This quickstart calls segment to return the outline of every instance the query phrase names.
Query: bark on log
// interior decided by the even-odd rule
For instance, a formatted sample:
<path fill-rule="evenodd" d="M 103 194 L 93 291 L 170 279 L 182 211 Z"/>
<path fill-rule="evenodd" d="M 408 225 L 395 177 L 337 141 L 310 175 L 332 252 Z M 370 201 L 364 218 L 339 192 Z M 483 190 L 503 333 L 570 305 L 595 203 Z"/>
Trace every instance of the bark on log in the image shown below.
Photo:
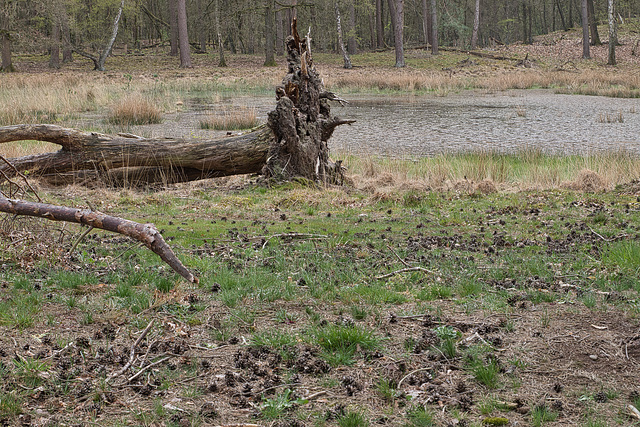
<path fill-rule="evenodd" d="M 41 203 L 10 199 L 0 197 L 0 212 L 44 218 L 51 220 L 78 223 L 125 235 L 141 242 L 155 253 L 175 271 L 187 280 L 193 283 L 198 283 L 198 279 L 182 264 L 165 241 L 160 233 L 153 224 L 143 224 L 117 217 L 107 215 L 98 211 L 84 210 Z"/>
<path fill-rule="evenodd" d="M 0 143 L 23 140 L 37 140 L 55 143 L 63 147 L 57 152 L 9 159 L 17 171 L 43 177 L 49 184 L 75 183 L 88 185 L 96 181 L 112 186 L 159 183 L 163 184 L 239 174 L 261 173 L 267 178 L 283 180 L 301 176 L 313 182 L 328 183 L 340 183 L 344 181 L 342 167 L 329 160 L 328 141 L 336 127 L 353 121 L 331 116 L 329 101 L 345 102 L 334 94 L 325 90 L 321 80 L 313 65 L 310 36 L 299 38 L 294 18 L 292 26 L 292 36 L 288 37 L 286 44 L 288 52 L 288 72 L 276 92 L 277 106 L 269 115 L 267 124 L 245 134 L 215 140 L 149 139 L 126 134 L 110 135 L 64 128 L 50 124 L 22 125 L 0 127 Z M 6 165 L 0 165 L 0 170 L 11 177 L 16 172 Z"/>
<path fill-rule="evenodd" d="M 46 182 L 56 185 L 74 183 L 89 184 L 97 180 L 111 186 L 179 182 L 237 174 L 258 173 L 266 162 L 269 146 L 273 139 L 273 132 L 264 126 L 248 134 L 215 140 L 148 139 L 127 135 L 114 136 L 65 128 L 55 125 L 42 124 L 38 125 L 19 125 L 0 127 L 0 143 L 23 140 L 47 141 L 62 146 L 60 151 L 9 159 L 19 172 L 29 171 L 30 176 L 41 176 Z M 0 169 L 11 177 L 12 171 L 5 164 Z"/>

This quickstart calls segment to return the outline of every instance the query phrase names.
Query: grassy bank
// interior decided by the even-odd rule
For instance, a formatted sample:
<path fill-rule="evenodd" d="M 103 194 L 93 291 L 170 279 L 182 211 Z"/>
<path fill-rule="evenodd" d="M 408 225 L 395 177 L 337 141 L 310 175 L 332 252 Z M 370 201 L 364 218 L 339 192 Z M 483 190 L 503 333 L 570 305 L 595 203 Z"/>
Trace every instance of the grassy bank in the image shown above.
<path fill-rule="evenodd" d="M 496 193 L 462 185 L 447 192 L 397 188 L 385 193 L 372 189 L 316 189 L 294 184 L 273 188 L 255 186 L 245 180 L 227 179 L 180 186 L 161 192 L 86 190 L 71 187 L 46 194 L 49 201 L 81 206 L 89 199 L 98 210 L 158 225 L 184 262 L 201 277 L 199 286 L 184 283 L 152 254 L 120 237 L 93 231 L 68 253 L 84 230 L 66 226 L 63 231 L 49 225 L 4 218 L 1 231 L 0 367 L 5 379 L 1 387 L 0 419 L 11 422 L 20 419 L 94 422 L 101 425 L 141 424 L 198 425 L 242 423 L 333 426 L 386 424 L 416 426 L 459 424 L 478 426 L 502 419 L 527 425 L 543 425 L 555 420 L 576 425 L 628 424 L 625 405 L 638 403 L 638 372 L 630 366 L 640 357 L 639 326 L 640 215 L 638 183 L 628 183 L 610 191 L 537 190 Z M 385 181 L 386 168 L 413 178 L 429 167 L 419 163 L 377 163 L 370 160 L 356 168 Z M 479 160 L 462 157 L 455 159 L 461 171 Z M 131 347 L 151 320 L 155 321 L 138 347 Z M 133 350 L 134 364 L 121 376 L 113 377 L 130 359 Z M 510 160 L 488 155 L 486 165 Z"/>

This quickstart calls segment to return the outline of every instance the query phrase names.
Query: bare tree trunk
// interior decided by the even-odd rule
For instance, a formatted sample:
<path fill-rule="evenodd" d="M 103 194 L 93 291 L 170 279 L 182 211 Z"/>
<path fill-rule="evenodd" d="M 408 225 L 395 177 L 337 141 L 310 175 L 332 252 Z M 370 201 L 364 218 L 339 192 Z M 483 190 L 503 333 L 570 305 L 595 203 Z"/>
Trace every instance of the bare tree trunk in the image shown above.
<path fill-rule="evenodd" d="M 56 69 L 60 69 L 60 21 L 55 10 L 52 15 L 52 25 L 51 38 L 50 55 L 49 68 Z"/>
<path fill-rule="evenodd" d="M 169 15 L 170 35 L 170 56 L 178 56 L 179 52 L 179 44 L 178 19 L 177 0 L 168 0 Z"/>
<path fill-rule="evenodd" d="M 384 36 L 383 13 L 383 0 L 376 0 L 376 29 L 377 43 L 377 47 L 380 48 L 384 47 Z"/>
<path fill-rule="evenodd" d="M 422 14 L 423 18 L 422 22 L 424 38 L 424 44 L 427 45 L 429 44 L 429 16 L 428 9 L 427 0 L 422 0 Z"/>
<path fill-rule="evenodd" d="M 474 50 L 477 48 L 478 34 L 479 29 L 480 13 L 480 0 L 475 0 L 475 4 L 474 19 L 472 35 L 471 44 L 471 49 Z"/>
<path fill-rule="evenodd" d="M 558 12 L 560 16 L 562 26 L 564 31 L 566 31 L 568 30 L 567 26 L 562 9 L 560 2 L 560 0 L 555 0 L 555 4 L 557 8 Z"/>
<path fill-rule="evenodd" d="M 275 51 L 277 56 L 284 56 L 284 39 L 283 20 L 283 16 L 282 12 L 279 8 L 275 15 L 276 21 L 276 34 Z"/>
<path fill-rule="evenodd" d="M 8 10 L 0 10 L 0 48 L 1 64 L 0 71 L 7 72 L 13 72 L 15 69 L 12 63 L 12 54 L 10 32 L 10 19 Z"/>
<path fill-rule="evenodd" d="M 582 0 L 581 5 L 581 11 L 582 27 L 583 35 L 582 40 L 583 48 L 583 52 L 582 59 L 590 59 L 590 49 L 589 34 L 588 15 L 588 11 L 587 0 Z"/>
<path fill-rule="evenodd" d="M 587 0 L 588 7 L 589 21 L 590 32 L 591 40 L 591 45 L 596 46 L 600 46 L 602 43 L 600 39 L 599 34 L 597 28 L 597 23 L 595 17 L 595 9 L 593 0 Z"/>
<path fill-rule="evenodd" d="M 227 66 L 224 55 L 224 44 L 221 33 L 220 26 L 220 15 L 219 0 L 215 0 L 215 5 L 214 3 L 215 11 L 215 27 L 217 35 L 218 41 L 219 56 L 219 60 L 218 67 L 225 67 Z"/>
<path fill-rule="evenodd" d="M 206 45 L 208 32 L 207 27 L 205 23 L 205 19 L 203 16 L 204 10 L 202 4 L 202 0 L 197 0 L 196 4 L 199 15 L 197 19 L 197 26 L 198 40 L 200 47 L 200 53 L 207 53 L 207 47 Z"/>
<path fill-rule="evenodd" d="M 273 0 L 266 0 L 265 15 L 265 59 L 264 66 L 276 66 L 274 44 L 274 24 L 273 24 L 275 1 Z"/>
<path fill-rule="evenodd" d="M 112 48 L 117 36 L 119 27 L 120 20 L 124 6 L 125 0 L 121 0 L 121 3 L 112 28 L 111 36 L 105 47 L 101 53 L 98 62 L 98 66 L 96 69 L 99 71 L 104 71 L 104 65 L 108 56 L 111 54 Z"/>
<path fill-rule="evenodd" d="M 73 50 L 71 40 L 71 35 L 69 25 L 69 17 L 66 8 L 63 7 L 61 11 L 61 25 L 63 45 L 62 54 L 62 59 L 63 63 L 68 63 L 73 61 Z"/>
<path fill-rule="evenodd" d="M 200 282 L 179 260 L 153 224 L 143 224 L 117 217 L 107 215 L 98 211 L 78 209 L 28 201 L 11 199 L 0 197 L 0 211 L 11 214 L 44 218 L 55 221 L 62 221 L 82 224 L 128 236 L 142 243 L 155 253 L 175 271 L 190 282 L 195 283 Z"/>
<path fill-rule="evenodd" d="M 615 65 L 617 64 L 615 52 L 615 49 L 618 42 L 617 37 L 617 23 L 615 17 L 615 5 L 614 0 L 608 0 L 608 16 L 609 40 L 608 61 L 608 65 Z"/>
<path fill-rule="evenodd" d="M 437 11 L 436 0 L 431 0 L 431 48 L 433 56 L 438 54 L 438 30 Z"/>
<path fill-rule="evenodd" d="M 349 0 L 348 4 L 349 12 L 349 35 L 347 43 L 347 49 L 349 54 L 353 55 L 357 53 L 356 28 L 356 20 L 355 7 L 354 0 Z"/>
<path fill-rule="evenodd" d="M 190 50 L 188 34 L 186 7 L 186 0 L 177 0 L 178 33 L 179 44 L 180 48 L 180 68 L 191 68 L 192 66 L 190 54 Z"/>
<path fill-rule="evenodd" d="M 342 53 L 344 63 L 343 67 L 346 69 L 352 69 L 352 64 L 350 59 L 349 54 L 345 48 L 343 40 L 341 22 L 341 17 L 339 9 L 338 1 L 336 0 L 334 3 L 337 27 L 338 47 Z"/>
<path fill-rule="evenodd" d="M 404 55 L 404 4 L 404 0 L 388 0 L 391 17 L 393 23 L 394 37 L 394 42 L 396 58 L 395 67 L 401 68 L 405 66 Z"/>
<path fill-rule="evenodd" d="M 527 31 L 527 7 L 526 0 L 522 0 L 522 40 L 523 44 L 527 44 L 529 43 L 529 39 Z"/>

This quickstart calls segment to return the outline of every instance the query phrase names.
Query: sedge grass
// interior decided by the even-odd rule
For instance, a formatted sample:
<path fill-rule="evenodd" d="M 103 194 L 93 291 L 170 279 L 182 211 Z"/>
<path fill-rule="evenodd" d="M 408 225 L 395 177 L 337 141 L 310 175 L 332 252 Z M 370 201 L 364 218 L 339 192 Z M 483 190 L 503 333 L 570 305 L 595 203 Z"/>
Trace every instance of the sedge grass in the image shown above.
<path fill-rule="evenodd" d="M 126 126 L 150 124 L 154 124 L 161 123 L 162 119 L 162 111 L 153 103 L 147 99 L 136 96 L 128 96 L 118 101 L 111 109 L 107 121 L 112 124 L 116 124 Z"/>
<path fill-rule="evenodd" d="M 246 107 L 242 107 L 237 110 L 224 110 L 220 113 L 217 114 L 209 113 L 205 118 L 200 121 L 200 127 L 203 129 L 226 130 L 241 130 L 254 128 L 262 123 L 257 117 L 255 108 Z"/>
<path fill-rule="evenodd" d="M 425 189 L 446 189 L 465 190 L 470 193 L 476 192 L 479 183 L 487 179 L 501 190 L 546 189 L 568 188 L 587 191 L 593 176 L 584 172 L 589 171 L 598 176 L 597 189 L 612 189 L 618 185 L 624 184 L 640 176 L 640 158 L 625 152 L 611 152 L 580 156 L 569 156 L 549 155 L 536 150 L 523 150 L 513 154 L 492 152 L 452 153 L 429 157 L 396 159 L 373 156 L 357 156 L 346 154 L 341 156 L 356 186 L 361 189 L 382 192 L 393 189 L 397 197 L 397 191 L 401 189 L 402 198 L 407 191 L 421 191 Z M 459 185 L 466 182 L 467 186 Z"/>

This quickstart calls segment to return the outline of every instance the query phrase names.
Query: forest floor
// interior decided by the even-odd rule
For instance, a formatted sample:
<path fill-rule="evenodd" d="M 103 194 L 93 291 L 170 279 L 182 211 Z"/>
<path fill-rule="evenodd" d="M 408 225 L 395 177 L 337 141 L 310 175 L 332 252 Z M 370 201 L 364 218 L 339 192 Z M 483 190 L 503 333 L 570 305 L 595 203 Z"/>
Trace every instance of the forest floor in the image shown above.
<path fill-rule="evenodd" d="M 364 171 L 368 184 L 322 190 L 296 182 L 273 187 L 256 184 L 254 177 L 225 178 L 153 189 L 89 189 L 74 187 L 37 189 L 48 203 L 93 207 L 105 213 L 156 224 L 183 262 L 200 277 L 199 285 L 184 282 L 152 254 L 125 238 L 82 228 L 4 216 L 0 221 L 0 425 L 290 426 L 339 426 L 624 425 L 640 425 L 630 406 L 640 409 L 640 184 L 635 175 L 615 186 L 603 186 L 594 175 L 585 174 L 563 187 L 497 192 L 492 181 L 461 179 L 442 189 L 399 182 L 373 161 Z M 137 66 L 118 56 L 106 63 L 117 70 L 91 78 L 117 82 L 158 78 L 245 82 L 259 74 L 255 88 L 278 83 L 283 68 L 260 68 L 258 57 L 230 57 L 231 68 L 223 71 L 211 66 L 213 56 L 201 55 L 194 70 L 178 70 L 172 59 L 156 59 Z M 451 68 L 467 58 L 465 53 L 446 53 L 432 70 L 444 79 L 461 73 Z M 585 61 L 574 58 L 578 71 L 559 71 L 570 75 L 611 70 L 600 59 Z M 335 55 L 333 62 L 320 68 L 337 87 L 340 73 L 360 73 L 369 65 L 343 72 Z M 425 76 L 426 53 L 414 50 L 405 73 Z M 17 67 L 34 75 L 45 72 L 43 58 L 23 57 Z M 391 52 L 361 56 L 373 62 L 392 56 Z M 524 160 L 516 157 L 500 164 L 507 171 Z M 509 55 L 544 46 L 510 47 Z M 392 65 L 377 66 L 384 77 L 394 70 Z M 551 70 L 557 65 L 549 59 L 538 62 Z M 504 73 L 522 69 L 508 61 Z M 480 155 L 476 170 L 488 166 Z M 483 74 L 492 67 L 479 59 Z M 72 73 L 84 73 L 78 60 Z M 435 166 L 423 173 L 437 173 Z"/>

